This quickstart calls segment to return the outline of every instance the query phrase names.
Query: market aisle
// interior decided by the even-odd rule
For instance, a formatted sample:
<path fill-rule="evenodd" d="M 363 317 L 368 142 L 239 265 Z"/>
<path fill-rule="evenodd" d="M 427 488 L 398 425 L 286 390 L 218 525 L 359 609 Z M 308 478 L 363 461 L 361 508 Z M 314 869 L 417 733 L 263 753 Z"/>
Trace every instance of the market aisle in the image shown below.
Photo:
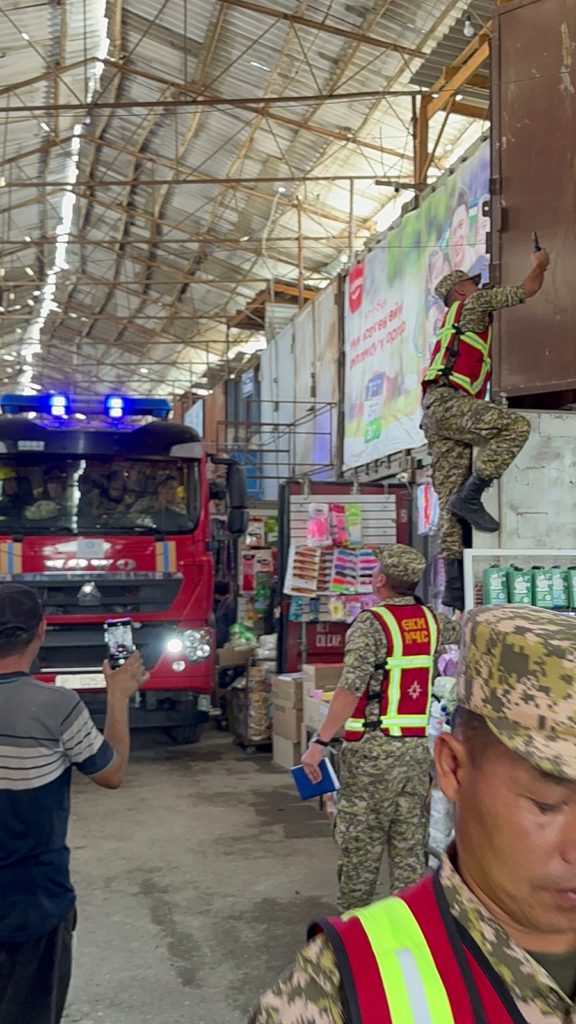
<path fill-rule="evenodd" d="M 252 1001 L 288 963 L 304 937 L 309 918 L 334 910 L 336 852 L 326 819 L 314 807 L 297 802 L 287 773 L 273 767 L 267 754 L 249 757 L 233 745 L 230 735 L 209 731 L 197 747 L 171 747 L 161 734 L 138 737 L 128 782 L 118 793 L 106 793 L 80 779 L 74 787 L 71 833 L 73 876 L 78 890 L 80 919 L 73 986 L 64 1022 L 73 1024 L 241 1024 Z"/>

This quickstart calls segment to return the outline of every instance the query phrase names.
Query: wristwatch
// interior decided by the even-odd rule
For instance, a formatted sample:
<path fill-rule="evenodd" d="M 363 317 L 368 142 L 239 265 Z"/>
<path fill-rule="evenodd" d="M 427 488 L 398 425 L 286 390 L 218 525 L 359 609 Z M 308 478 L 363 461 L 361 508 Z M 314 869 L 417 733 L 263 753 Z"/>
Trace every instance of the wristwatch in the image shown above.
<path fill-rule="evenodd" d="M 329 741 L 322 740 L 319 736 L 318 731 L 311 737 L 310 744 L 317 744 L 323 747 L 327 748 L 331 745 Z"/>

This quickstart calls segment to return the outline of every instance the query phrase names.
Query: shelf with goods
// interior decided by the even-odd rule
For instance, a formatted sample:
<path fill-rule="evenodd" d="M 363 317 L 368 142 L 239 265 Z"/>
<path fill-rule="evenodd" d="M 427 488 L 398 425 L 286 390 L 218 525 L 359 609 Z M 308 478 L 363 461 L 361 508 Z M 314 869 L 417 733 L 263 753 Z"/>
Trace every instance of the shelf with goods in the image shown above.
<path fill-rule="evenodd" d="M 245 659 L 244 670 L 232 684 L 229 693 L 229 723 L 236 742 L 250 751 L 259 747 L 269 747 L 272 741 L 271 718 L 271 680 L 277 668 L 277 639 L 274 633 L 274 605 L 277 586 L 278 546 L 278 518 L 275 504 L 260 504 L 250 510 L 247 533 L 238 546 L 236 585 L 237 596 L 236 623 L 229 646 L 219 653 L 224 660 L 240 657 L 243 650 Z"/>
<path fill-rule="evenodd" d="M 341 674 L 344 636 L 349 624 L 363 608 L 374 604 L 371 581 L 376 564 L 373 548 L 395 543 L 397 539 L 397 497 L 380 492 L 368 494 L 329 492 L 319 495 L 290 495 L 290 541 L 282 592 L 289 603 L 287 615 L 291 627 L 300 630 L 299 640 L 301 673 L 281 676 L 273 694 L 281 690 L 281 680 L 285 678 L 287 688 L 291 691 L 293 678 L 300 679 L 301 712 L 290 716 L 290 758 L 299 749 L 305 748 L 313 732 L 320 728 Z M 318 640 L 342 639 L 339 645 L 320 647 L 321 655 L 309 642 L 308 626 L 316 622 L 318 629 L 341 628 L 340 636 L 328 632 L 319 635 Z M 276 763 L 287 767 L 283 734 L 277 742 Z M 288 715 L 281 711 L 274 715 L 284 733 Z M 333 751 L 337 762 L 340 743 L 336 740 Z"/>
<path fill-rule="evenodd" d="M 284 594 L 298 601 L 300 597 L 304 603 L 303 612 L 306 622 L 330 623 L 339 622 L 345 627 L 352 620 L 343 615 L 338 619 L 334 614 L 334 606 L 337 601 L 344 603 L 355 598 L 370 598 L 372 567 L 368 563 L 368 555 L 374 548 L 395 543 L 397 538 L 397 519 L 396 496 L 386 494 L 354 494 L 312 495 L 292 495 L 290 501 L 290 546 L 287 570 L 284 582 Z M 323 507 L 328 511 L 339 506 L 348 509 L 355 506 L 359 511 L 359 523 L 360 531 L 354 544 L 327 543 L 314 545 L 310 540 L 311 507 Z M 357 565 L 362 578 L 360 585 L 346 586 L 347 565 L 345 560 L 350 559 L 349 573 L 354 573 L 353 560 L 362 556 L 366 558 L 363 566 Z M 294 566 L 298 552 L 302 552 L 301 565 L 304 577 L 300 582 L 304 586 L 287 588 L 287 581 L 294 582 Z M 355 608 L 351 609 L 354 616 L 361 610 L 360 602 L 356 602 Z M 335 567 L 339 569 L 339 584 L 333 580 Z M 314 567 L 314 556 L 318 563 Z M 339 566 L 334 565 L 338 558 Z"/>
<path fill-rule="evenodd" d="M 503 548 L 465 549 L 464 559 L 465 609 L 484 604 L 514 604 L 541 607 L 576 615 L 576 549 Z"/>

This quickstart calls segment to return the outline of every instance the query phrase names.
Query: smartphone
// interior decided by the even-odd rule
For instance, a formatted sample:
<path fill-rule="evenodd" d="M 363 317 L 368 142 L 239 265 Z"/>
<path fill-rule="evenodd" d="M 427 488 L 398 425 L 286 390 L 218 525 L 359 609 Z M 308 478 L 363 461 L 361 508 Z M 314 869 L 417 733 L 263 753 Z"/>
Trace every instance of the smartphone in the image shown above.
<path fill-rule="evenodd" d="M 125 618 L 113 620 L 107 620 L 104 625 L 105 642 L 108 650 L 108 659 L 112 669 L 116 669 L 125 663 L 128 658 L 136 649 L 133 638 L 131 618 Z"/>

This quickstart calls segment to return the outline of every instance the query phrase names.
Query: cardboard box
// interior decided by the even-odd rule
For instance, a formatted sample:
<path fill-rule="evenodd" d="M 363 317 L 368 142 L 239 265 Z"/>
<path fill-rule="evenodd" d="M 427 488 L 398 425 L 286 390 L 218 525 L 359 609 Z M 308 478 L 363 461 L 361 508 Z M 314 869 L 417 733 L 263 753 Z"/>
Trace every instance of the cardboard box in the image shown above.
<path fill-rule="evenodd" d="M 338 685 L 343 669 L 343 663 L 337 663 L 333 664 L 305 664 L 303 667 L 303 674 L 304 692 L 317 689 L 322 690 L 333 690 Z"/>
<path fill-rule="evenodd" d="M 273 762 L 282 768 L 289 769 L 296 765 L 300 762 L 300 743 L 287 740 L 274 734 L 273 739 Z"/>
<path fill-rule="evenodd" d="M 316 699 L 309 694 L 304 694 L 304 723 L 313 731 L 319 730 L 325 719 L 329 706 L 329 701 L 320 700 Z"/>
<path fill-rule="evenodd" d="M 302 721 L 302 710 L 291 708 L 281 705 L 275 705 L 273 712 L 273 735 L 296 743 L 300 740 Z"/>
<path fill-rule="evenodd" d="M 278 675 L 272 677 L 272 700 L 274 705 L 301 709 L 303 705 L 303 682 L 301 673 Z"/>
<path fill-rule="evenodd" d="M 247 665 L 254 652 L 254 647 L 236 648 L 220 648 L 217 653 L 218 661 L 218 667 L 224 669 L 229 668 L 242 667 Z"/>

